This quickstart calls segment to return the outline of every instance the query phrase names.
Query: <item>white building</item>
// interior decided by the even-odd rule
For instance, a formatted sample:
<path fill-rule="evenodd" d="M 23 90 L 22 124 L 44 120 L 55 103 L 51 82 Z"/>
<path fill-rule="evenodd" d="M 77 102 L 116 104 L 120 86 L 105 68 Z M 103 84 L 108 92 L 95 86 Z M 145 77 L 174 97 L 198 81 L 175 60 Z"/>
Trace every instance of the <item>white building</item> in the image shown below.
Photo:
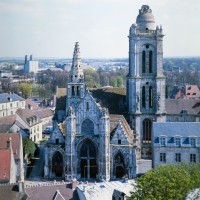
<path fill-rule="evenodd" d="M 159 165 L 175 164 L 179 164 L 180 162 L 184 162 L 188 164 L 191 163 L 199 163 L 200 154 L 199 150 L 200 144 L 200 123 L 198 122 L 167 122 L 163 123 L 153 123 L 153 141 L 152 146 L 153 144 L 153 167 L 155 168 Z"/>
<path fill-rule="evenodd" d="M 39 68 L 39 61 L 37 61 L 33 60 L 33 58 L 31 54 L 29 61 L 27 56 L 26 54 L 25 58 L 24 71 L 24 72 L 28 73 L 32 72 L 37 73 Z"/>
<path fill-rule="evenodd" d="M 14 115 L 19 108 L 24 109 L 25 107 L 25 99 L 24 99 L 16 94 L 12 93 L 3 93 L 1 94 L 0 95 L 0 117 L 11 116 L 9 115 Z"/>

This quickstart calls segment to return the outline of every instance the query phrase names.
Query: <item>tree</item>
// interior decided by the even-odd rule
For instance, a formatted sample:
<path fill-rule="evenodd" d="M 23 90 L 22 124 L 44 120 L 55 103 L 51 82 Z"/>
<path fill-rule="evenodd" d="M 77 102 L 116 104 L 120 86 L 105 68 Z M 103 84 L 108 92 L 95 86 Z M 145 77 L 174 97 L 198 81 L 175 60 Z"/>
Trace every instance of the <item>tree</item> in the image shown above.
<path fill-rule="evenodd" d="M 200 166 L 198 165 L 191 165 L 187 166 L 186 164 L 183 164 L 179 165 L 174 165 L 160 166 L 156 169 L 153 169 L 148 172 L 143 176 L 137 179 L 136 178 L 136 183 L 135 190 L 129 199 L 138 200 L 152 200 L 156 199 L 161 200 L 182 200 L 190 190 L 196 187 L 199 187 L 200 181 L 200 171 L 199 173 Z"/>
<path fill-rule="evenodd" d="M 23 138 L 23 146 L 24 156 L 27 155 L 29 159 L 30 158 L 33 158 L 35 153 L 37 149 L 37 147 L 35 143 L 31 140 L 27 138 Z"/>
<path fill-rule="evenodd" d="M 115 77 L 111 77 L 110 80 L 110 85 L 114 87 L 117 87 L 117 78 Z"/>
<path fill-rule="evenodd" d="M 30 83 L 20 83 L 19 85 L 20 91 L 21 91 L 23 96 L 26 98 L 30 96 L 31 94 L 32 88 L 32 84 Z"/>
<path fill-rule="evenodd" d="M 122 87 L 123 85 L 123 78 L 121 76 L 117 76 L 117 87 Z"/>

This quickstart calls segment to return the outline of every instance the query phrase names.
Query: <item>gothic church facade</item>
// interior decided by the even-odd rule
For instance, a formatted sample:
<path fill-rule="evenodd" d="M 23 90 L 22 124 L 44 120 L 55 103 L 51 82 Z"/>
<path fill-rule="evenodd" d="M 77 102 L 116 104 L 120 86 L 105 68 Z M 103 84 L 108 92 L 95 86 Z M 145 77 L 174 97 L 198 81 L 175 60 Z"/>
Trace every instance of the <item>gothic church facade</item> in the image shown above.
<path fill-rule="evenodd" d="M 123 115 L 110 115 L 107 108 L 102 107 L 99 103 L 98 104 L 86 88 L 84 81 L 84 76 L 81 64 L 79 44 L 77 42 L 74 49 L 73 58 L 70 77 L 70 81 L 67 85 L 65 131 L 66 133 L 64 137 L 56 123 L 54 125 L 54 131 L 46 147 L 45 156 L 45 177 L 51 178 L 60 177 L 70 180 L 74 178 L 86 180 L 97 179 L 111 180 L 125 176 L 132 178 L 136 176 L 136 143 L 133 132 Z"/>

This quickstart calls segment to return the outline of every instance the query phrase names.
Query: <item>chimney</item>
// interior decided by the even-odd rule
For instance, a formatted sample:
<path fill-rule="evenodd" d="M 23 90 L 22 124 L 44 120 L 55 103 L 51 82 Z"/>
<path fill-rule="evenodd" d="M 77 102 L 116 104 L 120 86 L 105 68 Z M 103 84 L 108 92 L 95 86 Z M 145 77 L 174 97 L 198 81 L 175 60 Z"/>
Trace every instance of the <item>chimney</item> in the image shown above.
<path fill-rule="evenodd" d="M 11 149 L 12 138 L 10 136 L 9 139 L 7 141 L 7 148 Z"/>
<path fill-rule="evenodd" d="M 75 179 L 73 179 L 71 185 L 71 189 L 74 190 L 75 190 L 78 184 L 78 181 Z"/>
<path fill-rule="evenodd" d="M 31 110 L 33 109 L 31 104 L 28 104 L 28 109 Z"/>

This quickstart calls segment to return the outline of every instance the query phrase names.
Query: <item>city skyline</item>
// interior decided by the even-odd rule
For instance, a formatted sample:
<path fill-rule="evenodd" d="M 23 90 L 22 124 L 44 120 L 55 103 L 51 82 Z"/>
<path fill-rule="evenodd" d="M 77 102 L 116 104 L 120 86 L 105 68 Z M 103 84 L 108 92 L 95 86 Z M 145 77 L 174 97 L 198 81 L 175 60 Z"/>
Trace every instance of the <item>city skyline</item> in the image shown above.
<path fill-rule="evenodd" d="M 84 2 L 80 0 L 63 0 L 57 1 L 53 0 L 48 4 L 49 1 L 45 0 L 41 1 L 37 0 L 20 1 L 12 0 L 8 1 L 0 0 L 0 22 L 2 26 L 2 30 L 0 34 L 0 57 L 22 57 L 26 54 L 32 54 L 36 57 L 72 58 L 71 52 L 76 41 L 80 41 L 81 51 L 81 57 L 86 58 L 124 58 L 128 57 L 128 37 L 130 25 L 135 23 L 135 18 L 138 14 L 138 8 L 147 3 L 153 11 L 157 25 L 162 25 L 165 36 L 164 45 L 164 57 L 191 57 L 200 56 L 200 41 L 196 39 L 200 33 L 198 26 L 200 20 L 200 16 L 198 12 L 200 9 L 200 1 L 194 0 L 192 4 L 186 0 L 178 1 L 167 0 L 164 2 L 158 2 L 155 0 L 143 0 L 139 2 L 127 0 L 94 0 L 85 0 Z"/>

